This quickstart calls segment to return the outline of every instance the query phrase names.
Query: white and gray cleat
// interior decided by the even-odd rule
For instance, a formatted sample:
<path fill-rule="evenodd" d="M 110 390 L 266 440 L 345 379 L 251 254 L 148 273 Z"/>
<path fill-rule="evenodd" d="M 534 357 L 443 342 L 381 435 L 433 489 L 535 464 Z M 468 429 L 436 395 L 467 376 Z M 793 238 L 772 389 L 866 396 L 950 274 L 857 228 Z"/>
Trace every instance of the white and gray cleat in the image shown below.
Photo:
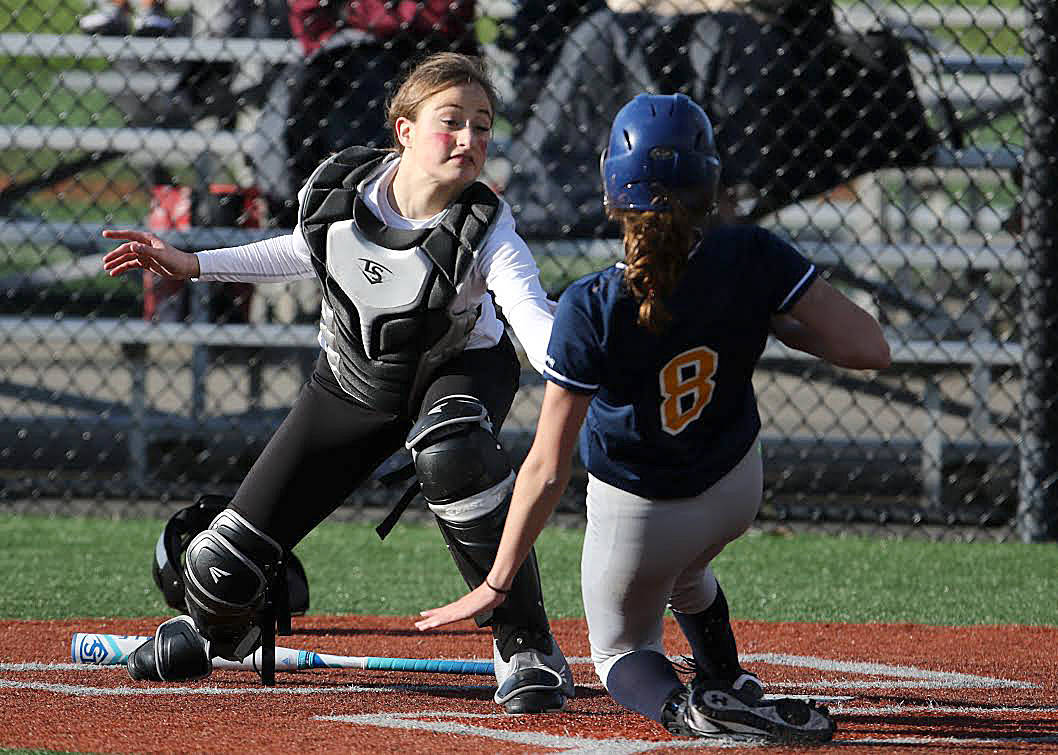
<path fill-rule="evenodd" d="M 536 649 L 529 649 L 511 654 L 510 661 L 504 661 L 494 642 L 494 658 L 498 687 L 494 697 L 495 702 L 502 705 L 508 714 L 535 714 L 557 712 L 563 710 L 568 700 L 574 696 L 574 685 L 570 668 L 556 642 L 551 641 L 552 651 L 546 654 Z"/>

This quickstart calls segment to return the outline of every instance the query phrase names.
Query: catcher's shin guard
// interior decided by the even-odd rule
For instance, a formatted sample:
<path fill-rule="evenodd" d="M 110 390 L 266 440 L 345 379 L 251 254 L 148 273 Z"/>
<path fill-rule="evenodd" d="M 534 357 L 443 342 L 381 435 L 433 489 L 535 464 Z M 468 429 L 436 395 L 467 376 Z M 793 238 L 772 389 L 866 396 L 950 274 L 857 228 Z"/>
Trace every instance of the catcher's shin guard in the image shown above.
<path fill-rule="evenodd" d="M 405 445 L 411 449 L 422 492 L 436 518 L 454 561 L 469 587 L 478 587 L 494 564 L 515 477 L 506 455 L 494 436 L 486 408 L 473 396 L 452 395 L 438 400 L 422 415 L 410 432 Z M 492 625 L 498 687 L 495 700 L 512 713 L 548 712 L 561 709 L 573 692 L 572 677 L 562 654 L 552 637 L 543 604 L 535 553 L 530 553 L 514 580 L 504 603 L 488 614 L 475 617 L 480 626 Z"/>
<path fill-rule="evenodd" d="M 531 551 L 516 575 L 504 602 L 490 613 L 474 617 L 480 626 L 492 626 L 494 641 L 494 657 L 498 687 L 494 699 L 509 713 L 540 713 L 561 710 L 567 699 L 575 696 L 572 676 L 565 658 L 552 636 L 543 603 L 539 572 L 535 551 Z M 494 563 L 508 506 L 506 502 L 487 514 L 467 523 L 450 522 L 437 515 L 437 521 L 455 562 L 468 586 L 474 588 L 481 584 Z"/>
<path fill-rule="evenodd" d="M 546 653 L 551 651 L 550 626 L 544 609 L 535 550 L 531 552 L 517 573 L 504 602 L 490 612 L 475 616 L 478 626 L 492 626 L 498 649 L 503 658 L 508 659 L 512 653 L 530 647 Z M 456 565 L 468 586 L 472 589 L 482 584 L 494 563 L 508 507 L 506 502 L 486 515 L 465 523 L 448 521 L 437 514 L 437 522 Z M 512 630 L 516 627 L 526 631 L 520 634 Z M 508 627 L 513 631 L 502 631 Z"/>
<path fill-rule="evenodd" d="M 227 509 L 217 516 L 209 528 L 195 537 L 188 546 L 185 559 L 185 585 L 188 610 L 200 632 L 209 641 L 212 655 L 238 661 L 251 654 L 261 643 L 261 615 L 281 564 L 283 552 L 281 546 L 232 509 Z"/>
<path fill-rule="evenodd" d="M 155 635 L 130 653 L 126 663 L 127 672 L 133 680 L 167 681 L 187 681 L 208 676 L 213 669 L 207 641 L 201 636 L 190 616 L 182 615 L 166 621 L 157 628 Z"/>

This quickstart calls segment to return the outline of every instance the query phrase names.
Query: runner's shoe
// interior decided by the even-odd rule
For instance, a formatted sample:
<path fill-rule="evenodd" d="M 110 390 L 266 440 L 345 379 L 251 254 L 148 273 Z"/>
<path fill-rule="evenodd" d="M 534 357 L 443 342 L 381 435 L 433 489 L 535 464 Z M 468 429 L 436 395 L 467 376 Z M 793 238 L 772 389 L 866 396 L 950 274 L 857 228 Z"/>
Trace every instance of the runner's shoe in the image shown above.
<path fill-rule="evenodd" d="M 751 701 L 741 699 L 745 692 L 703 682 L 695 682 L 689 691 L 680 691 L 670 698 L 663 713 L 662 721 L 668 731 L 679 736 L 723 739 L 738 742 L 770 742 L 790 744 L 807 744 L 827 742 L 833 737 L 836 725 L 825 706 L 791 698 Z"/>
<path fill-rule="evenodd" d="M 731 687 L 734 692 L 743 702 L 750 703 L 755 703 L 761 701 L 764 696 L 764 685 L 755 673 L 742 669 L 740 675 L 732 682 Z"/>

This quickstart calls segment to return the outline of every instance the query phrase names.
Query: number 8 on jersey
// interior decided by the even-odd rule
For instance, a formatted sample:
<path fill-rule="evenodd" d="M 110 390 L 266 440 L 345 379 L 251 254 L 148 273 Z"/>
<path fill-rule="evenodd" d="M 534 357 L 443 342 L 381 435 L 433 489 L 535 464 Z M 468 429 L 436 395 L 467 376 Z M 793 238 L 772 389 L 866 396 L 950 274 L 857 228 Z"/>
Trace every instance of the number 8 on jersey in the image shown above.
<path fill-rule="evenodd" d="M 712 378 L 718 367 L 718 354 L 708 347 L 700 346 L 685 351 L 670 360 L 659 372 L 660 389 L 663 399 L 660 408 L 662 429 L 671 435 L 679 434 L 691 422 L 698 418 L 711 399 L 715 384 Z"/>

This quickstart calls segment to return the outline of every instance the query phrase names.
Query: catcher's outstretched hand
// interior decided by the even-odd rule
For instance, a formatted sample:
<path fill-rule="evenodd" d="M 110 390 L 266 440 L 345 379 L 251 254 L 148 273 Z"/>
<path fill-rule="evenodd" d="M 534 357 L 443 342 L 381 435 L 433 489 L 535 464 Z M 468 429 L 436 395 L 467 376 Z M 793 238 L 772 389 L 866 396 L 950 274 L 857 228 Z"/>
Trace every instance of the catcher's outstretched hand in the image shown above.
<path fill-rule="evenodd" d="M 414 624 L 420 631 L 434 628 L 462 620 L 471 618 L 477 614 L 498 607 L 504 600 L 506 596 L 489 588 L 486 584 L 482 584 L 458 600 L 441 607 L 423 611 L 419 614 L 424 617 Z"/>
<path fill-rule="evenodd" d="M 134 269 L 147 270 L 166 278 L 182 280 L 200 276 L 200 269 L 196 255 L 179 250 L 151 233 L 131 230 L 103 230 L 102 235 L 109 239 L 122 239 L 126 241 L 103 257 L 104 272 L 113 277 Z"/>

